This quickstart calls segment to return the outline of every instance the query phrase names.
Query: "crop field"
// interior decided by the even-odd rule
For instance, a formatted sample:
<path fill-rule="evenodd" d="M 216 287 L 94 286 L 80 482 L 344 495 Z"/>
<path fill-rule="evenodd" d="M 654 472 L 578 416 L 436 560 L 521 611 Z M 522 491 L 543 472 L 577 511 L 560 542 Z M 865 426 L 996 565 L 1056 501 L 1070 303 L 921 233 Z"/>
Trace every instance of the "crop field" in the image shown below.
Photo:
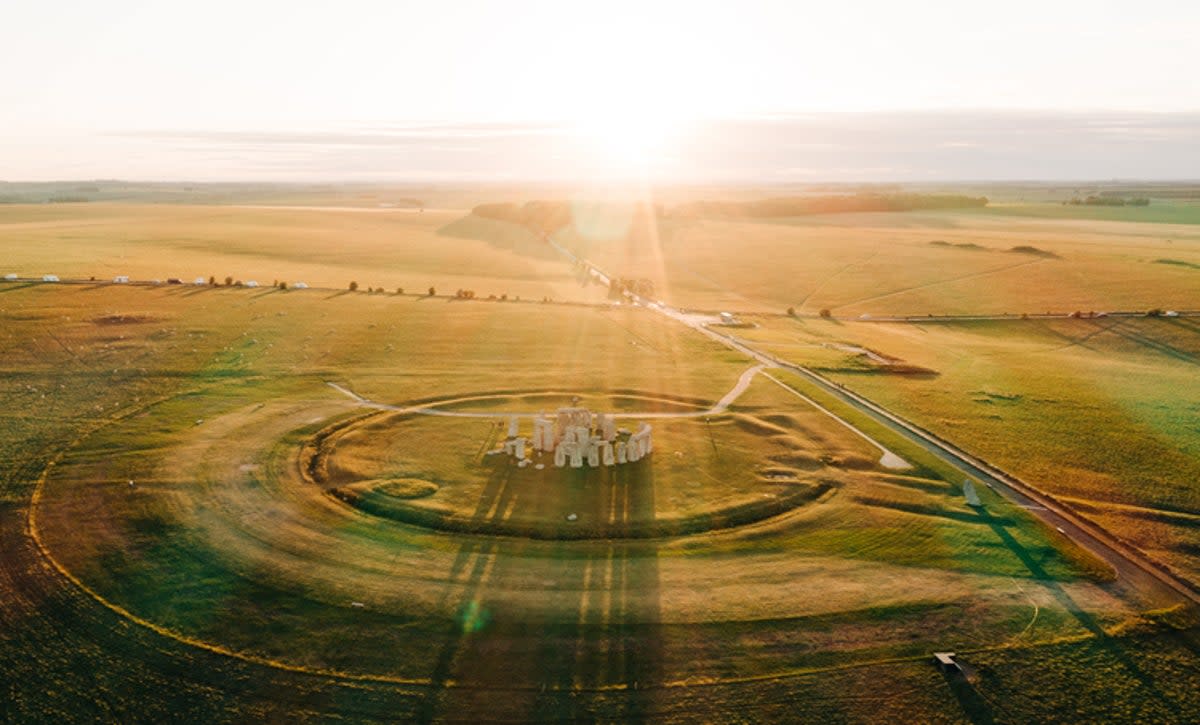
<path fill-rule="evenodd" d="M 702 219 L 662 222 L 648 238 L 631 242 L 591 240 L 580 234 L 562 234 L 564 243 L 616 276 L 648 276 L 656 283 L 656 296 L 673 305 L 711 310 L 782 312 L 788 307 L 810 315 L 827 308 L 834 316 L 987 314 L 1196 308 L 1195 292 L 1200 286 L 1200 228 L 1195 225 L 1007 216 L 988 209 L 962 211 L 844 214 L 761 220 Z"/>
<path fill-rule="evenodd" d="M 974 480 L 982 503 L 968 506 L 963 487 L 973 476 L 790 370 L 765 364 L 651 307 L 607 304 L 607 293 L 526 228 L 453 209 L 90 204 L 0 206 L 0 248 L 21 280 L 0 282 L 0 674 L 0 720 L 415 721 L 619 720 L 676 722 L 777 720 L 983 722 L 1105 717 L 1167 721 L 1200 709 L 1198 614 L 1175 591 L 1138 585 L 1032 511 Z M 989 210 L 825 215 L 767 221 L 662 219 L 652 244 L 565 231 L 555 239 L 614 275 L 651 275 L 661 298 L 681 307 L 744 310 L 743 327 L 713 328 L 759 351 L 809 368 L 1012 473 L 1192 582 L 1200 578 L 1199 328 L 1192 317 L 852 322 L 852 317 L 1196 307 L 1200 232 L 1184 223 L 1019 216 Z M 654 453 L 619 467 L 560 468 L 536 451 L 523 466 L 500 451 L 513 418 L 527 437 L 535 414 L 575 404 L 616 414 L 622 437 L 650 424 Z M 932 651 L 958 651 L 966 675 L 945 677 L 929 663 Z M 185 284 L 121 285 L 106 281 L 121 273 L 140 280 L 180 277 Z M 93 281 L 51 285 L 28 280 L 45 273 Z M 781 316 L 787 306 L 833 318 Z"/>
<path fill-rule="evenodd" d="M 460 289 L 474 290 L 478 296 L 601 300 L 600 291 L 575 283 L 567 265 L 521 229 L 495 229 L 484 220 L 468 219 L 464 210 L 352 208 L 103 204 L 29 206 L 13 205 L 0 208 L 0 247 L 9 266 L 4 272 L 39 278 L 44 274 L 110 280 L 120 274 L 139 280 L 178 278 L 190 284 L 195 278 L 257 282 L 265 287 L 279 281 L 345 290 L 352 280 L 362 287 L 425 294 L 431 286 L 444 295 Z"/>

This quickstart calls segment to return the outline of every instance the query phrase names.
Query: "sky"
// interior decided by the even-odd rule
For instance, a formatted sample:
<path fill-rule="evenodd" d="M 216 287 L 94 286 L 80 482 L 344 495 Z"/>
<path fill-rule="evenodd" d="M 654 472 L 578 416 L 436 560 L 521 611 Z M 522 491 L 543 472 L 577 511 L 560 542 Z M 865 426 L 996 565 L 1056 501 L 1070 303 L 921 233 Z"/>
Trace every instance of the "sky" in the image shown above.
<path fill-rule="evenodd" d="M 56 3 L 0 3 L 0 179 L 370 180 L 553 179 L 600 175 L 707 181 L 1160 178 L 1200 177 L 1200 41 L 1200 2 L 1145 0 L 1139 3 L 1008 0 L 1000 3 L 853 1 L 531 2 L 344 0 L 340 2 L 61 0 Z"/>

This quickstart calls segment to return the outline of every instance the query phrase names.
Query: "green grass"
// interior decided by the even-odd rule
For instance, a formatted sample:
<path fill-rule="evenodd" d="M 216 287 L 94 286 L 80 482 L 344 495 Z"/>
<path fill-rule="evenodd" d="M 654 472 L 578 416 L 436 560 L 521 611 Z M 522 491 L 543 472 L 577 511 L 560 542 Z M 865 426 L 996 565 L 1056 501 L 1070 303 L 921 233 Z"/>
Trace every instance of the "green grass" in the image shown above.
<path fill-rule="evenodd" d="M 782 378 L 917 466 L 904 474 L 877 469 L 875 449 L 766 379 L 756 380 L 732 412 L 768 423 L 734 435 L 730 416 L 716 424 L 717 457 L 705 459 L 695 435 L 663 431 L 652 498 L 605 504 L 668 515 L 757 490 L 743 476 L 756 459 L 793 468 L 820 496 L 768 521 L 698 535 L 623 542 L 548 541 L 453 534 L 366 513 L 306 487 L 297 470 L 300 447 L 324 426 L 365 412 L 324 383 L 337 381 L 372 399 L 391 403 L 504 391 L 640 391 L 711 404 L 746 370 L 746 359 L 645 311 L 305 292 L 34 286 L 0 286 L 0 392 L 5 402 L 0 441 L 0 669 L 10 675 L 0 696 L 0 720 L 410 718 L 458 712 L 521 720 L 567 716 L 673 721 L 812 715 L 834 720 L 1048 719 L 1063 702 L 1085 717 L 1101 716 L 1108 692 L 1116 720 L 1193 711 L 1195 644 L 1189 621 L 1159 621 L 1103 580 L 1093 561 L 1022 511 L 984 491 L 985 514 L 965 507 L 958 486 L 963 475 L 791 375 Z M 737 332 L 802 362 L 817 354 L 835 378 L 1054 493 L 1091 502 L 1088 515 L 1187 567 L 1186 510 L 1195 502 L 1186 478 L 1196 455 L 1191 378 L 1199 351 L 1187 320 L 1146 320 L 1097 331 L 1100 321 L 963 325 L 887 326 L 763 318 L 764 328 Z M 54 574 L 28 539 L 25 514 L 44 464 L 66 450 L 50 473 L 34 518 L 49 552 L 93 590 L 146 622 L 253 657 L 277 659 L 311 671 L 300 673 L 216 654 L 139 626 Z M 213 259 L 252 258 L 247 240 L 266 235 L 265 253 L 286 262 L 292 226 L 237 210 L 228 220 L 195 220 Z M 794 267 L 773 265 L 756 292 L 741 258 L 718 265 L 715 228 L 710 251 L 698 250 L 694 293 L 737 289 L 770 305 Z M 459 500 L 483 517 L 558 512 L 559 498 L 484 486 Z M 162 207 L 162 219 L 132 221 L 147 263 L 185 245 L 161 230 L 179 226 L 179 209 Z M 856 343 L 934 371 L 928 378 L 886 375 L 849 353 L 810 346 L 824 342 Z M 34 235 L 83 266 L 120 248 L 108 231 L 71 243 L 43 228 Z M 977 670 L 969 689 L 948 685 L 924 659 L 934 649 L 959 649 Z M 415 450 L 383 428 L 378 445 L 445 466 L 439 435 L 425 430 Z M 381 229 L 339 272 L 374 269 L 409 252 L 379 251 L 389 230 Z M 915 218 L 905 275 L 926 275 L 929 219 Z M 886 265 L 815 295 L 863 295 L 889 272 Z M 512 266 L 483 255 L 478 280 L 524 274 L 520 254 Z M 419 462 L 364 471 L 370 480 L 438 472 Z M 434 687 L 328 677 L 323 667 L 369 676 L 431 680 Z M 57 224 L 60 215 L 24 207 L 12 223 Z M 703 465 L 684 468 L 671 453 L 692 444 Z M 302 251 L 324 242 L 343 219 L 323 222 Z M 945 295 L 949 305 L 971 306 L 974 290 Z M 1161 671 L 1142 666 L 1140 652 L 1161 653 Z M 1155 273 L 1194 274 L 1190 269 L 1146 263 Z M 858 238 L 869 247 L 902 226 Z M 688 496 L 698 470 L 704 496 Z M 835 229 L 818 223 L 812 240 Z"/>
<path fill-rule="evenodd" d="M 822 366 L 830 377 L 1053 495 L 1095 505 L 1086 514 L 1103 522 L 1109 529 L 1190 577 L 1200 570 L 1195 529 L 1186 517 L 1148 522 L 1144 515 L 1200 512 L 1195 480 L 1200 476 L 1200 437 L 1192 423 L 1200 407 L 1193 380 L 1200 355 L 1200 334 L 1189 320 L 1147 319 L 1122 320 L 1083 320 L 905 324 L 841 324 L 819 321 L 763 320 L 765 327 L 744 334 L 747 339 L 763 340 L 774 353 L 803 364 Z M 827 350 L 786 342 L 792 340 L 832 341 L 861 345 L 937 372 L 929 377 L 899 376 L 828 364 Z"/>

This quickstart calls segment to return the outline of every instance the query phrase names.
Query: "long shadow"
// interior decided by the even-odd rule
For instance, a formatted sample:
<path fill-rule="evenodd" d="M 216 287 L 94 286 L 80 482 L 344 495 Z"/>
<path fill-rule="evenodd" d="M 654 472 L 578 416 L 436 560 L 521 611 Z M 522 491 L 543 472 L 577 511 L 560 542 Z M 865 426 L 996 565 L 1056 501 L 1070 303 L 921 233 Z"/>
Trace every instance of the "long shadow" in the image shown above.
<path fill-rule="evenodd" d="M 449 624 L 431 670 L 429 689 L 416 714 L 418 722 L 433 722 L 437 716 L 453 672 L 454 661 L 469 637 L 483 625 L 486 614 L 480 605 L 484 577 L 490 559 L 496 551 L 497 543 L 493 540 L 469 540 L 462 544 L 451 568 L 449 578 L 452 583 L 461 581 L 463 589 L 455 617 Z M 508 466 L 500 466 L 491 475 L 476 506 L 473 519 L 484 521 L 494 507 L 496 516 L 503 516 L 514 469 Z M 441 602 L 443 610 L 452 591 L 448 587 Z M 468 565 L 473 562 L 473 566 L 466 572 Z"/>
<path fill-rule="evenodd" d="M 659 577 L 656 546 L 645 542 L 537 542 L 495 538 L 464 542 L 452 567 L 452 580 L 463 582 L 458 620 L 452 624 L 433 665 L 433 686 L 419 714 L 422 721 L 442 719 L 573 720 L 612 719 L 639 722 L 649 718 L 650 694 L 646 688 L 660 678 L 661 649 Z M 489 480 L 473 515 L 478 520 L 501 521 L 512 516 L 559 520 L 574 512 L 580 522 L 602 520 L 617 528 L 654 517 L 655 497 L 650 461 L 638 465 L 593 469 L 516 470 L 506 461 Z M 590 698 L 589 689 L 608 688 L 603 698 Z"/>
<path fill-rule="evenodd" d="M 1140 669 L 1134 660 L 1126 652 L 1121 642 L 1114 638 L 1110 638 L 1096 619 L 1077 604 L 1066 590 L 1053 578 L 1044 569 L 1007 530 L 1005 526 L 983 507 L 979 509 L 980 518 L 988 524 L 1009 550 L 1013 552 L 1039 583 L 1043 586 L 1058 600 L 1065 610 L 1099 641 L 1104 643 L 1108 651 L 1127 671 L 1136 680 L 1159 700 L 1168 703 L 1172 702 L 1157 686 L 1152 678 Z"/>
<path fill-rule="evenodd" d="M 1200 360 L 1196 356 L 1175 347 L 1167 343 L 1156 340 L 1140 333 L 1121 326 L 1115 325 L 1109 329 L 1114 333 L 1130 341 L 1180 361 L 1190 363 L 1194 365 L 1200 365 Z"/>
<path fill-rule="evenodd" d="M 952 672 L 942 672 L 944 677 L 951 692 L 959 703 L 964 713 L 971 723 L 975 725 L 990 725 L 995 722 L 992 706 L 980 694 L 962 673 Z"/>

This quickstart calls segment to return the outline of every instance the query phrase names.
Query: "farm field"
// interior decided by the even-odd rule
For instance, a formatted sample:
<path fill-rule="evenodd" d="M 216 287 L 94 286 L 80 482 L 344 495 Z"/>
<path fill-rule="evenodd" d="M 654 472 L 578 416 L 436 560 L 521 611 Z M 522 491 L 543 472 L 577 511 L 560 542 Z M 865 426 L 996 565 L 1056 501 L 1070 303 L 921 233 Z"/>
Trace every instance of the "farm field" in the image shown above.
<path fill-rule="evenodd" d="M 63 277 L 109 280 L 120 274 L 138 280 L 178 278 L 190 284 L 195 278 L 257 282 L 265 288 L 278 281 L 344 290 L 353 280 L 361 286 L 424 295 L 431 286 L 444 295 L 465 288 L 481 296 L 599 300 L 603 291 L 574 282 L 568 265 L 544 245 L 533 243 L 527 230 L 490 228 L 485 221 L 463 223 L 464 210 L 352 208 L 107 204 L 0 205 L 0 246 L 8 266 L 3 272 L 36 278 L 49 273 Z"/>
<path fill-rule="evenodd" d="M 615 276 L 647 276 L 655 282 L 657 296 L 672 305 L 711 310 L 781 312 L 790 307 L 805 315 L 828 309 L 834 316 L 987 314 L 1194 308 L 1200 273 L 1200 227 L 1193 225 L 1010 216 L 990 208 L 962 211 L 838 214 L 763 220 L 665 220 L 652 234 L 632 242 L 597 241 L 564 232 L 561 241 Z"/>
<path fill-rule="evenodd" d="M 1200 503 L 1195 483 L 1200 475 L 1200 432 L 1195 423 L 1200 412 L 1200 389 L 1194 384 L 1200 353 L 1200 332 L 1191 318 L 1027 320 L 918 323 L 877 323 L 761 318 L 757 329 L 736 330 L 737 335 L 782 358 L 804 364 L 896 411 L 943 437 L 955 441 L 1062 500 L 1191 579 L 1200 574 L 1195 519 Z"/>
<path fill-rule="evenodd" d="M 70 711 L 114 720 L 157 713 L 215 720 L 274 717 L 433 718 L 650 718 L 683 722 L 754 711 L 783 717 L 797 708 L 846 720 L 888 716 L 928 721 L 1037 716 L 1038 703 L 1012 694 L 1030 686 L 1072 698 L 1081 713 L 1102 711 L 1100 693 L 1077 685 L 1075 664 L 1104 668 L 1135 712 L 1163 713 L 1195 707 L 1195 689 L 1180 687 L 1196 654 L 1189 612 L 1169 598 L 1147 598 L 1114 580 L 1103 565 L 1017 507 L 982 489 L 983 509 L 964 505 L 958 472 L 899 439 L 866 440 L 763 373 L 748 375 L 747 359 L 647 310 L 291 291 L 6 284 L 1 289 L 5 417 L 3 622 L 10 635 L 0 665 L 11 674 L 5 718 L 42 721 Z M 573 395 L 655 425 L 656 452 L 620 477 L 569 482 L 477 454 L 495 440 L 489 416 L 536 411 Z M 925 660 L 939 648 L 957 649 L 977 671 L 969 686 L 945 681 Z M 328 479 L 309 480 L 304 458 L 324 444 Z M 459 419 L 401 412 L 412 403 L 481 417 Z M 1162 651 L 1162 664 L 1151 673 L 1130 655 L 1134 651 Z M 900 471 L 879 465 L 882 444 L 911 466 Z M 748 382 L 723 411 L 712 407 L 744 377 Z M 400 409 L 369 407 L 328 383 Z M 395 507 L 420 505 L 442 517 L 414 516 Z M 405 489 L 370 482 L 425 482 Z"/>

